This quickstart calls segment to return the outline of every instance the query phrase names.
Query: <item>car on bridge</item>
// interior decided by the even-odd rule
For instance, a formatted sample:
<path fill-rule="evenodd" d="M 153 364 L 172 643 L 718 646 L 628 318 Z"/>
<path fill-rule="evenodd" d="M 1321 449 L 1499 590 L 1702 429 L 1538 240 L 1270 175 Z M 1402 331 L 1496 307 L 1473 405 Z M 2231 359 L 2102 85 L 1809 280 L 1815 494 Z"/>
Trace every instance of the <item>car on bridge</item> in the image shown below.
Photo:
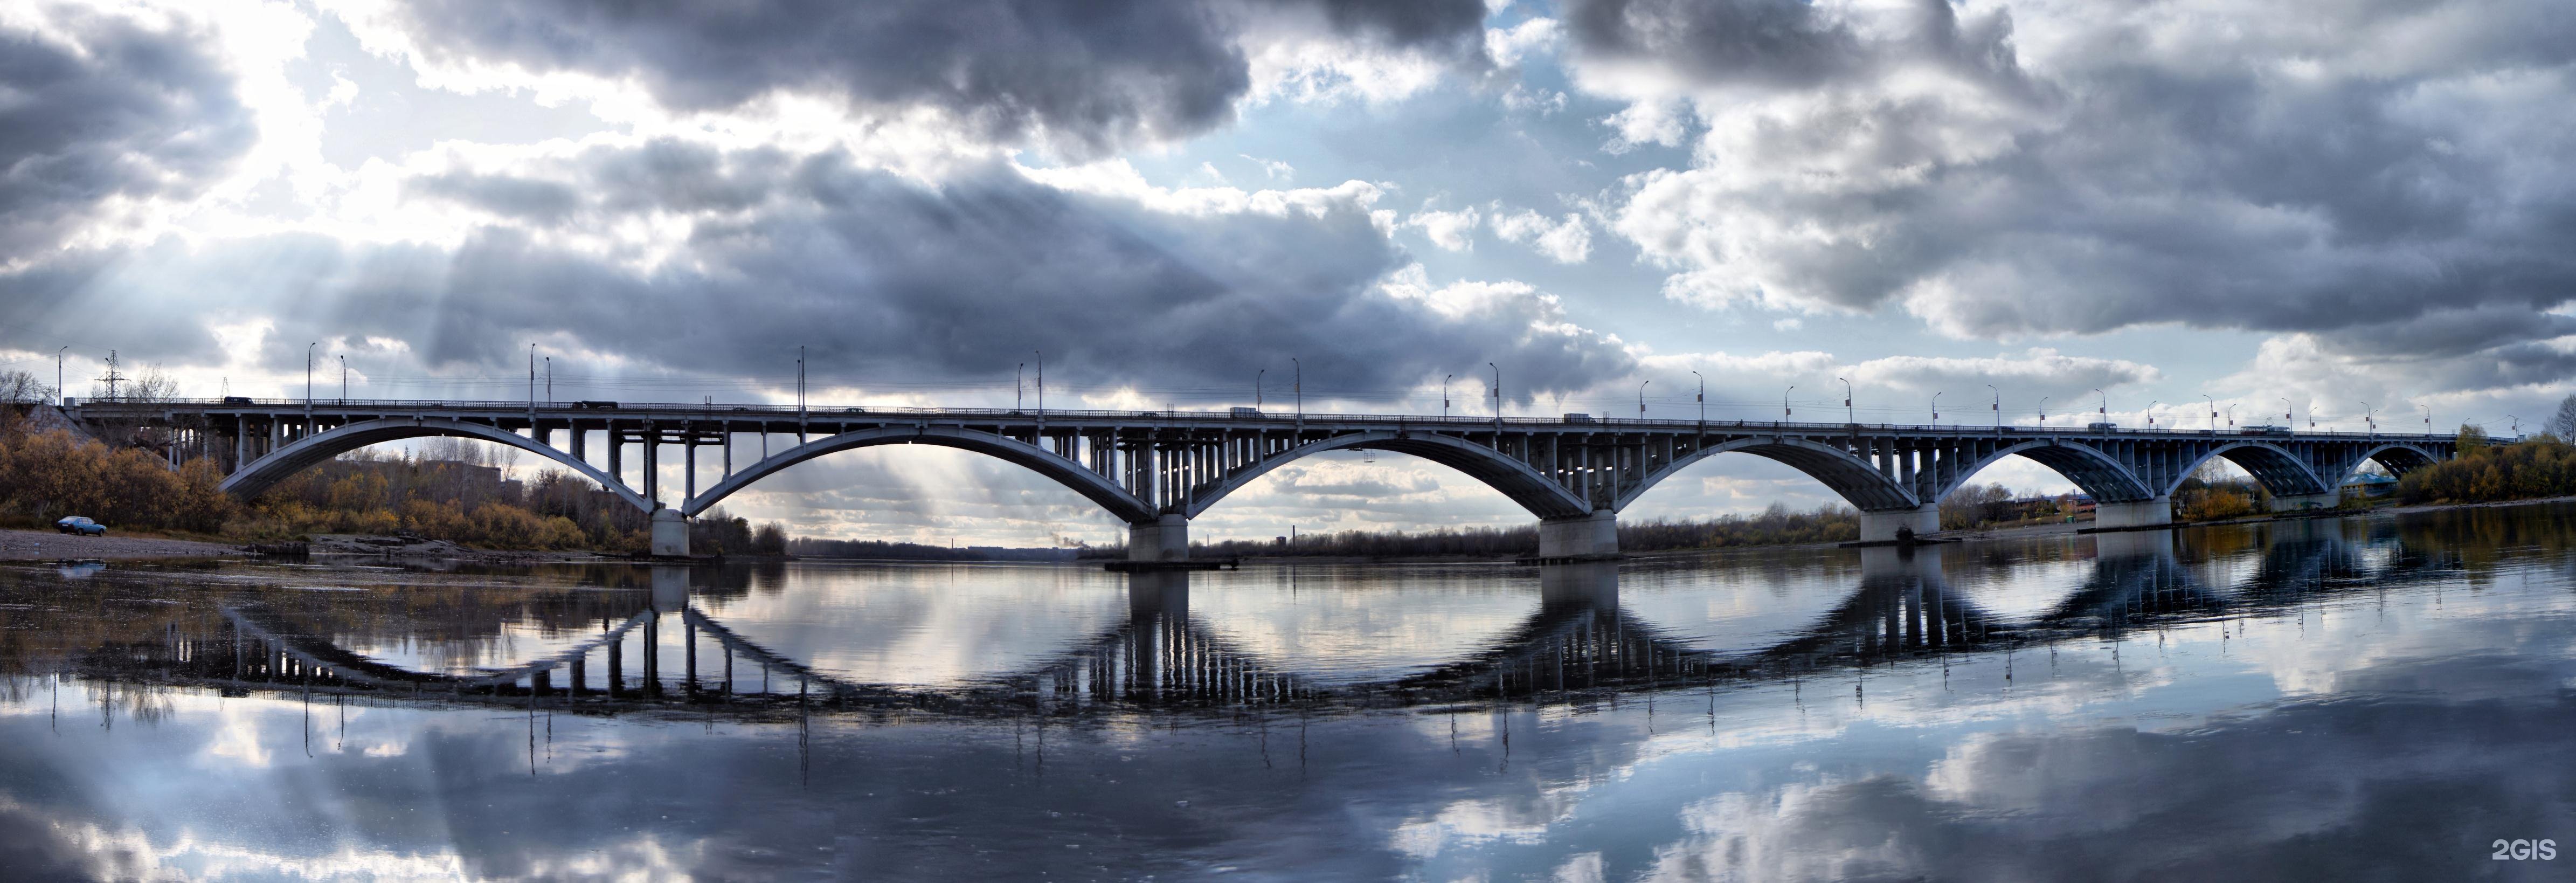
<path fill-rule="evenodd" d="M 2240 434 L 2247 435 L 2281 436 L 2292 434 L 2290 428 L 2274 425 L 2249 425 L 2241 428 Z"/>
<path fill-rule="evenodd" d="M 81 516 L 67 516 L 54 523 L 59 533 L 89 536 L 104 536 L 107 531 L 106 527 L 89 518 Z"/>
<path fill-rule="evenodd" d="M 614 401 L 594 400 L 578 400 L 573 405 L 574 409 L 591 410 L 618 410 L 618 403 Z"/>

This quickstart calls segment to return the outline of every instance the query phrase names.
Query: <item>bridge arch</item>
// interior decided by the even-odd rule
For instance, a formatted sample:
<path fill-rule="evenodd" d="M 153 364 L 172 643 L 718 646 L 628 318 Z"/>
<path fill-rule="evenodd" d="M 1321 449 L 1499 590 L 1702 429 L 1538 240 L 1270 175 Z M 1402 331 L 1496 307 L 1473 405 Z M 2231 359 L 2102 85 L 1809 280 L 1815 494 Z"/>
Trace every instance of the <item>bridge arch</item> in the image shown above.
<path fill-rule="evenodd" d="M 1937 502 L 1967 483 L 1970 478 L 2008 456 L 2020 456 L 2038 463 L 2060 474 L 2098 502 L 2132 502 L 2148 500 L 2156 496 L 2156 491 L 2126 466 L 2102 451 L 2088 445 L 2044 439 L 2027 441 L 2000 449 L 1957 470 L 1947 483 L 1936 488 L 1930 502 Z"/>
<path fill-rule="evenodd" d="M 456 437 L 507 445 L 544 456 L 595 482 L 645 513 L 653 512 L 655 505 L 614 477 L 581 460 L 528 437 L 489 426 L 444 419 L 388 418 L 356 422 L 300 439 L 238 469 L 218 486 L 221 490 L 244 500 L 254 499 L 289 476 L 350 451 L 380 443 L 427 437 Z"/>
<path fill-rule="evenodd" d="M 2252 441 L 2238 441 L 2225 444 L 2203 453 L 2183 467 L 2160 490 L 2160 495 L 2169 496 L 2213 457 L 2224 457 L 2242 468 L 2275 497 L 2325 494 L 2336 490 L 2307 461 L 2272 443 Z"/>
<path fill-rule="evenodd" d="M 783 469 L 828 453 L 889 444 L 923 444 L 974 451 L 1025 467 L 1076 491 L 1129 523 L 1151 521 L 1158 515 L 1153 507 L 1109 479 L 1085 469 L 1081 465 L 1029 443 L 1003 435 L 957 427 L 925 426 L 889 426 L 853 431 L 818 439 L 769 457 L 714 484 L 682 504 L 681 514 L 692 518 L 758 480 Z"/>
<path fill-rule="evenodd" d="M 1492 449 L 1443 434 L 1382 431 L 1350 434 L 1311 442 L 1270 455 L 1258 463 L 1237 470 L 1212 486 L 1193 490 L 1184 516 L 1194 518 L 1232 493 L 1278 467 L 1312 455 L 1335 450 L 1369 449 L 1407 454 L 1450 467 L 1498 491 L 1542 519 L 1579 517 L 1591 514 L 1591 506 L 1537 469 Z"/>
<path fill-rule="evenodd" d="M 2331 468 L 2334 484 L 2338 487 L 2356 474 L 2365 461 L 2378 461 L 2393 476 L 2400 477 L 2417 469 L 2439 462 L 2442 458 L 2424 449 L 2411 444 L 2388 442 L 2365 448 L 2357 455 Z"/>
<path fill-rule="evenodd" d="M 1846 451 L 1794 437 L 1740 439 L 1700 450 L 1657 469 L 1618 495 L 1611 508 L 1621 511 L 1663 480 L 1709 456 L 1734 452 L 1749 453 L 1782 463 L 1820 481 L 1862 511 L 1881 511 L 1918 508 L 1917 496 L 1896 481 Z"/>

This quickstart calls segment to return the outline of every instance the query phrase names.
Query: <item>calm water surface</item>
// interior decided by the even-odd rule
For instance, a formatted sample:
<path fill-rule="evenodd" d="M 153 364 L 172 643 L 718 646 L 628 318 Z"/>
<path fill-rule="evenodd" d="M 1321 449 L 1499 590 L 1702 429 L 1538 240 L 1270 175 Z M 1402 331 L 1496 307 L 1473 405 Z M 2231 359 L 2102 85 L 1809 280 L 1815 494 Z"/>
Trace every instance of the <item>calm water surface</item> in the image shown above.
<path fill-rule="evenodd" d="M 2576 872 L 2576 508 L 2534 507 L 1886 550 L 1798 549 L 1548 570 L 1492 565 L 1257 566 L 1234 572 L 1129 577 L 1067 566 L 804 564 L 721 568 L 566 567 L 510 570 L 265 564 L 0 566 L 0 878 L 582 878 L 1716 880 L 2569 879 Z M 2557 860 L 2494 860 L 2493 841 L 2548 838 Z"/>

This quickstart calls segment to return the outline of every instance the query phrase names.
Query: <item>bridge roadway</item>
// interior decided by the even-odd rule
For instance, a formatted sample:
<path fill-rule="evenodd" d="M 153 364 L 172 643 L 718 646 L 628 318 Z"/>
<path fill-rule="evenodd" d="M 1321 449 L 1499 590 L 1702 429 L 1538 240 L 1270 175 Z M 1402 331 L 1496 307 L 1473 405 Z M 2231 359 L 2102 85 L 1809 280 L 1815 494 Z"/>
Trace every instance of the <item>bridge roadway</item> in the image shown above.
<path fill-rule="evenodd" d="M 66 402 L 66 416 L 106 436 L 155 426 L 170 461 L 213 457 L 227 474 L 223 490 L 250 499 L 298 471 L 369 444 L 445 435 L 507 444 L 547 457 L 651 514 L 655 554 L 687 555 L 687 520 L 781 469 L 828 453 L 886 444 L 927 444 L 975 451 L 1020 465 L 1071 488 L 1128 523 L 1132 559 L 1164 562 L 1188 557 L 1188 520 L 1281 465 L 1328 450 L 1380 450 L 1417 456 L 1455 469 L 1505 494 L 1540 520 L 1540 558 L 1558 562 L 1613 557 L 1617 552 L 1616 515 L 1660 482 L 1710 455 L 1739 452 L 1776 460 L 1819 480 L 1861 512 L 1861 540 L 1882 541 L 1937 532 L 1939 500 L 2000 459 L 2018 454 L 2061 473 L 2096 501 L 2099 527 L 2131 527 L 2170 523 L 2170 496 L 2200 465 L 2217 456 L 2241 466 L 2272 493 L 2277 510 L 2335 505 L 2340 484 L 2370 460 L 2399 475 L 2457 454 L 2453 436 L 2293 432 L 2264 428 L 2196 431 L 1684 420 L 1532 419 L 1250 412 L 951 409 L 577 402 L 224 399 Z M 661 486 L 662 449 L 681 446 L 682 494 L 674 506 Z M 721 448 L 721 471 L 701 488 L 701 448 Z M 630 446 L 642 456 L 635 483 L 627 481 Z M 737 468 L 738 450 L 756 442 L 758 454 Z"/>

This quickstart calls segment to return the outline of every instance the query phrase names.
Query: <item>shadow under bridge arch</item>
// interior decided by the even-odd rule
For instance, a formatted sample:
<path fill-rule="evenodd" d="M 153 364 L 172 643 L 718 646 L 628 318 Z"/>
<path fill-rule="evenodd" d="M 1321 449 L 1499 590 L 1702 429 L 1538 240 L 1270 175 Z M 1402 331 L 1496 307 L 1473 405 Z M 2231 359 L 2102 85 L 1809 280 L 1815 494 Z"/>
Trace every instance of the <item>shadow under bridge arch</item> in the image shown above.
<path fill-rule="evenodd" d="M 1861 511 L 1882 511 L 1915 508 L 1919 505 L 1914 493 L 1865 459 L 1848 451 L 1796 437 L 1757 437 L 1732 441 L 1697 450 L 1645 475 L 1631 486 L 1619 488 L 1610 509 L 1623 510 L 1663 480 L 1711 456 L 1724 453 L 1748 453 L 1778 462 L 1818 480 Z"/>
<path fill-rule="evenodd" d="M 1410 455 L 1452 468 L 1498 491 L 1543 520 L 1588 516 L 1593 510 L 1583 499 L 1538 469 L 1498 450 L 1444 433 L 1381 431 L 1354 433 L 1311 442 L 1282 450 L 1192 489 L 1183 516 L 1194 518 L 1227 496 L 1281 466 L 1312 455 L 1337 450 L 1377 450 Z"/>
<path fill-rule="evenodd" d="M 899 426 L 865 429 L 817 439 L 772 456 L 726 478 L 685 502 L 681 514 L 693 518 L 732 494 L 777 471 L 829 453 L 888 444 L 923 444 L 974 451 L 1025 467 L 1071 489 L 1098 504 L 1122 520 L 1132 523 L 1153 520 L 1156 514 L 1153 508 L 1121 485 L 1066 458 L 1019 439 L 993 433 L 954 427 L 924 426 Z"/>
<path fill-rule="evenodd" d="M 387 418 L 352 423 L 300 439 L 238 469 L 218 486 L 223 491 L 245 500 L 252 499 L 296 473 L 351 451 L 379 443 L 426 437 L 456 437 L 506 445 L 539 454 L 586 477 L 647 514 L 655 509 L 652 503 L 614 477 L 581 460 L 528 437 L 489 426 L 444 419 L 411 418 Z"/>
<path fill-rule="evenodd" d="M 2202 454 L 2176 473 L 2160 491 L 2169 496 L 2213 457 L 2223 457 L 2246 471 L 2275 497 L 2288 497 L 2320 495 L 2335 492 L 2335 487 L 2326 481 L 2310 463 L 2286 450 L 2270 443 L 2248 441 L 2221 445 Z"/>
<path fill-rule="evenodd" d="M 2150 500 L 2159 493 L 2126 465 L 2091 445 L 2045 439 L 2028 441 L 2001 448 L 1941 475 L 1928 502 L 1937 502 L 1964 485 L 1975 475 L 2007 457 L 2017 455 L 2041 464 L 2062 476 L 2098 502 L 2136 502 Z"/>

